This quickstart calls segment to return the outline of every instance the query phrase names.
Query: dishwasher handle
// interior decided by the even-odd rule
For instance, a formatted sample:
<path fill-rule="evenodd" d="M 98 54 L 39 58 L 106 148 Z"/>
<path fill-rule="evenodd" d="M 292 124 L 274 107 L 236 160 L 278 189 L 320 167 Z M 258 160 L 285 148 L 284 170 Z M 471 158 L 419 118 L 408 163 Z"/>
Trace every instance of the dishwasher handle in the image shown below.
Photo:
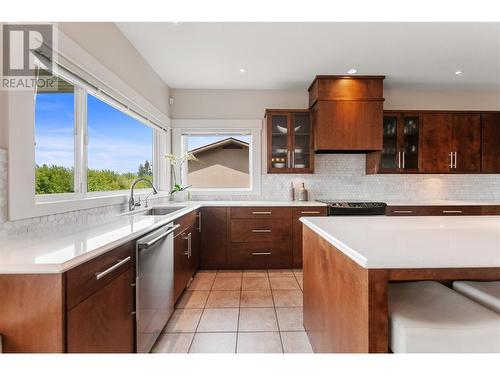
<path fill-rule="evenodd" d="M 180 227 L 180 224 L 176 224 L 176 225 L 171 226 L 167 231 L 152 239 L 147 242 L 141 243 L 138 244 L 138 247 L 142 249 L 147 248 L 151 246 L 163 238 L 167 236 L 173 232 L 178 228 Z"/>

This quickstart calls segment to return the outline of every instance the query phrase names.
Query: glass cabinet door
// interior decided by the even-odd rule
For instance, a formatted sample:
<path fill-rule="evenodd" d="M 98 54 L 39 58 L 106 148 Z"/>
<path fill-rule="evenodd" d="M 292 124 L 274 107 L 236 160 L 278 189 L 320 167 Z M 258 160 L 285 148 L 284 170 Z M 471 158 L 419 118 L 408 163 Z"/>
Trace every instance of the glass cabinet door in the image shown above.
<path fill-rule="evenodd" d="M 383 146 L 381 158 L 381 169 L 386 170 L 395 170 L 399 168 L 400 163 L 399 159 L 398 140 L 398 117 L 395 115 L 385 115 L 383 121 Z"/>
<path fill-rule="evenodd" d="M 290 162 L 289 136 L 289 116 L 286 114 L 273 114 L 271 117 L 271 168 L 276 169 L 284 169 L 289 168 L 291 161 Z"/>
<path fill-rule="evenodd" d="M 402 163 L 401 168 L 407 170 L 418 170 L 418 162 L 419 140 L 419 120 L 418 116 L 403 116 L 403 128 L 402 157 Z"/>
<path fill-rule="evenodd" d="M 311 121 L 309 113 L 294 113 L 292 116 L 292 133 L 293 137 L 292 141 L 293 149 L 291 153 L 291 168 L 296 169 L 307 169 L 311 168 L 311 158 L 313 157 L 311 154 Z"/>

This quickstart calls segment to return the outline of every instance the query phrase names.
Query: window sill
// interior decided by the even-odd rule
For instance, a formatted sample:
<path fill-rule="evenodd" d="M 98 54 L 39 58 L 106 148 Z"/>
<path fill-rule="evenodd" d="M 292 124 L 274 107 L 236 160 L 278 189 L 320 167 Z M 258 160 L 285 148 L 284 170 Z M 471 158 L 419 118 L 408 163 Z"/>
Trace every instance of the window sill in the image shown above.
<path fill-rule="evenodd" d="M 125 204 L 128 202 L 129 192 L 128 190 L 113 192 L 104 192 L 88 194 L 85 198 L 81 196 L 77 197 L 72 194 L 64 194 L 57 199 L 57 197 L 44 198 L 36 197 L 34 207 L 31 209 L 21 212 L 19 216 L 8 218 L 11 220 L 15 220 L 48 215 L 60 214 L 74 211 L 83 210 L 114 205 L 121 204 Z M 152 191 L 149 189 L 139 189 L 134 192 L 134 196 L 143 199 Z M 156 199 L 164 198 L 169 196 L 168 192 L 163 191 L 149 197 L 150 202 Z"/>

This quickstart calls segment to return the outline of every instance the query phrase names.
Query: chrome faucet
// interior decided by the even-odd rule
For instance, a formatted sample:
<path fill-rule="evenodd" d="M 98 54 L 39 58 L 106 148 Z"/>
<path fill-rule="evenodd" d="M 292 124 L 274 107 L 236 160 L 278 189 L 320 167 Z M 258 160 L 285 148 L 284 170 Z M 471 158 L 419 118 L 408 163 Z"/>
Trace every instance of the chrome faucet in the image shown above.
<path fill-rule="evenodd" d="M 145 178 L 137 178 L 137 179 L 133 181 L 130 188 L 129 205 L 129 211 L 131 211 L 135 210 L 135 207 L 139 207 L 140 205 L 140 197 L 138 202 L 135 201 L 133 193 L 134 191 L 135 186 L 138 182 L 143 181 L 149 183 L 152 189 L 152 192 L 147 196 L 146 201 L 146 208 L 147 206 L 147 200 L 151 194 L 156 194 L 159 192 L 158 191 L 151 181 Z"/>

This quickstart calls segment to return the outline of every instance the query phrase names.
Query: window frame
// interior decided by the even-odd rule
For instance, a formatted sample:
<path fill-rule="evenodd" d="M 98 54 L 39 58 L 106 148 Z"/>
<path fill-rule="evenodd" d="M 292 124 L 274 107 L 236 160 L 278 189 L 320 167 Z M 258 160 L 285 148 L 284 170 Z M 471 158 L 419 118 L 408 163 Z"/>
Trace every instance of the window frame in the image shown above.
<path fill-rule="evenodd" d="M 153 185 L 158 186 L 159 178 L 155 172 L 160 172 L 155 167 L 160 158 L 159 151 L 157 147 L 158 142 L 155 138 L 159 136 L 157 128 L 149 125 L 146 121 L 132 111 L 121 107 L 111 99 L 97 90 L 74 78 L 59 71 L 54 74 L 75 86 L 74 121 L 74 192 L 70 193 L 38 194 L 35 193 L 35 199 L 36 203 L 74 200 L 98 197 L 121 196 L 128 193 L 130 189 L 120 190 L 113 190 L 89 192 L 87 183 L 88 171 L 88 146 L 89 142 L 87 117 L 88 115 L 88 96 L 89 94 L 124 114 L 134 119 L 152 130 L 152 138 L 151 142 L 152 152 L 153 174 Z M 138 194 L 144 194 L 148 193 L 150 189 L 146 188 L 140 189 L 139 188 L 134 191 Z M 32 101 L 36 106 L 36 100 Z"/>
<path fill-rule="evenodd" d="M 198 188 L 190 187 L 189 191 L 201 195 L 260 195 L 261 191 L 262 132 L 262 120 L 230 120 L 226 119 L 220 120 L 201 120 L 203 119 L 189 120 L 172 120 L 172 150 L 174 154 L 179 155 L 187 151 L 187 142 L 184 138 L 185 135 L 214 135 L 219 134 L 228 135 L 245 134 L 251 136 L 251 141 L 249 145 L 249 162 L 250 184 L 250 188 Z M 187 181 L 187 168 L 185 165 L 182 171 L 183 181 Z"/>

